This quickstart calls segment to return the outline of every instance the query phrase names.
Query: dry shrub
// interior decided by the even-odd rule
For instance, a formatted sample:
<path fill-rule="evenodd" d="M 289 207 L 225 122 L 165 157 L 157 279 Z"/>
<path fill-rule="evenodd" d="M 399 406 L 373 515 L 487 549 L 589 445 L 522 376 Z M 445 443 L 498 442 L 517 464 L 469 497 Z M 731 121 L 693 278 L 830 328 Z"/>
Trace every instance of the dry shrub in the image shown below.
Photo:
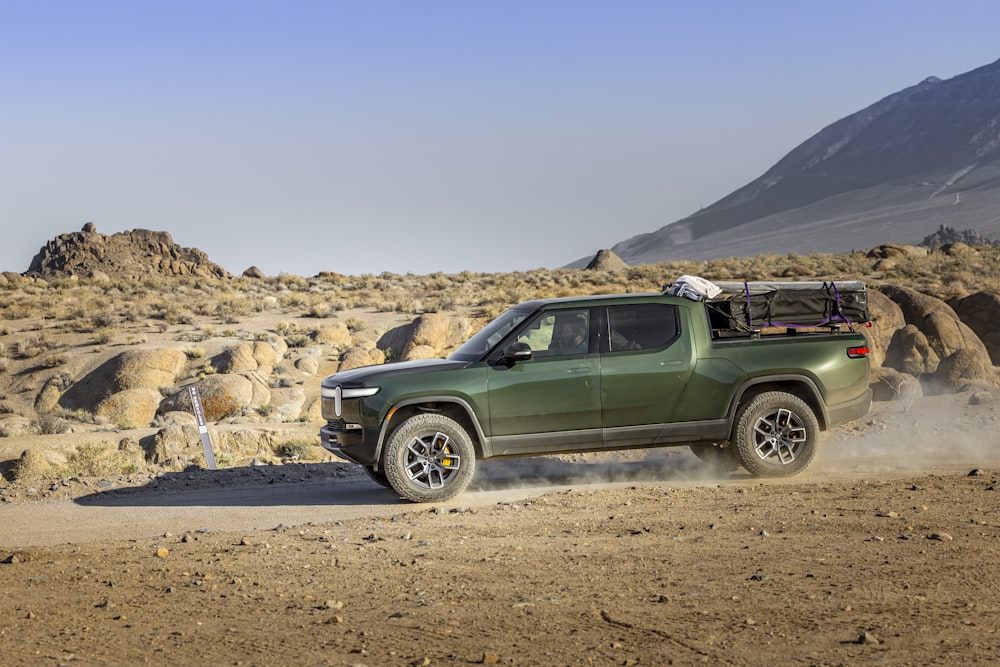
<path fill-rule="evenodd" d="M 60 476 L 83 476 L 100 477 L 131 474 L 137 471 L 140 466 L 135 459 L 112 443 L 103 441 L 98 443 L 89 443 L 81 445 L 73 452 L 68 455 L 65 467 L 61 471 Z"/>

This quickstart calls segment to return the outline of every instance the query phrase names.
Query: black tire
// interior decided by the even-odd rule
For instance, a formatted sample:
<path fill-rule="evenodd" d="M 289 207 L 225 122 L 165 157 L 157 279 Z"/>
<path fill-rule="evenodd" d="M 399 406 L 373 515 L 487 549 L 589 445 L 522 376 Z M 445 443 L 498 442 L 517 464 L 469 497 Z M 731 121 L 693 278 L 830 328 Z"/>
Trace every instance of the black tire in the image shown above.
<path fill-rule="evenodd" d="M 720 472 L 728 473 L 737 470 L 741 465 L 736 455 L 734 447 L 728 445 L 724 446 L 715 444 L 693 444 L 688 447 L 696 457 L 709 466 Z"/>
<path fill-rule="evenodd" d="M 819 425 L 812 408 L 801 399 L 785 392 L 767 392 L 755 396 L 738 409 L 732 442 L 735 453 L 741 465 L 752 474 L 761 477 L 782 477 L 794 475 L 806 468 L 817 454 L 819 443 Z"/>
<path fill-rule="evenodd" d="M 441 502 L 461 493 L 473 479 L 476 461 L 475 450 L 468 434 L 458 422 L 441 414 L 424 413 L 409 418 L 392 433 L 385 449 L 383 469 L 392 488 L 404 498 L 414 502 Z"/>
<path fill-rule="evenodd" d="M 384 468 L 380 467 L 377 471 L 371 466 L 362 466 L 362 467 L 367 475 L 372 481 L 381 486 L 387 488 L 391 488 L 391 485 L 385 473 Z"/>

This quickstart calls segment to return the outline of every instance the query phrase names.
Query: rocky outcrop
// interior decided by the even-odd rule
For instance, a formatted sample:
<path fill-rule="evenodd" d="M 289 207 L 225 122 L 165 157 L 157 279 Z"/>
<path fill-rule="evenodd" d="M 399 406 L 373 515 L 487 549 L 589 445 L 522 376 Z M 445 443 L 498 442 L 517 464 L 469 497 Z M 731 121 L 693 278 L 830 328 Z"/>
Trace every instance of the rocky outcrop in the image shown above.
<path fill-rule="evenodd" d="M 924 237 L 919 245 L 928 248 L 935 249 L 956 244 L 967 246 L 997 245 L 998 242 L 987 238 L 974 229 L 959 230 L 942 224 L 937 231 Z"/>
<path fill-rule="evenodd" d="M 87 223 L 80 232 L 63 234 L 45 244 L 31 262 L 26 275 L 45 278 L 72 277 L 102 279 L 135 279 L 147 276 L 151 273 L 166 276 L 197 276 L 207 278 L 229 278 L 227 271 L 210 260 L 204 252 L 195 248 L 182 247 L 174 243 L 170 233 L 138 229 L 117 233 L 109 236 L 98 233 L 93 223 Z"/>
<path fill-rule="evenodd" d="M 884 364 L 897 370 L 918 376 L 927 388 L 935 392 L 956 392 L 970 385 L 1000 386 L 1000 376 L 984 343 L 969 326 L 963 323 L 954 309 L 941 300 L 904 287 L 888 285 L 880 287 L 880 291 L 898 305 L 907 325 L 894 333 L 885 355 Z"/>
<path fill-rule="evenodd" d="M 628 268 L 629 265 L 625 262 L 615 253 L 611 250 L 607 249 L 601 249 L 587 265 L 586 268 L 591 270 L 610 271 L 616 271 Z"/>

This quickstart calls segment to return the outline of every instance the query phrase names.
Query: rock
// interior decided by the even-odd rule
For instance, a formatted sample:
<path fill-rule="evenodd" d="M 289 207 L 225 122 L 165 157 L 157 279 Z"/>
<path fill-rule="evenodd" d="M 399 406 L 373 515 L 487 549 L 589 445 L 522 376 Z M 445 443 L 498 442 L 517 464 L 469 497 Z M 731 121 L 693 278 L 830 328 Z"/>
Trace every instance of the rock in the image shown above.
<path fill-rule="evenodd" d="M 589 270 L 612 271 L 617 271 L 628 268 L 628 264 L 623 261 L 618 255 L 611 250 L 607 249 L 600 249 L 585 268 Z"/>
<path fill-rule="evenodd" d="M 866 255 L 869 259 L 889 259 L 902 258 L 910 256 L 922 256 L 927 254 L 927 249 L 915 246 L 887 243 L 871 249 Z"/>
<path fill-rule="evenodd" d="M 339 323 L 334 324 L 318 329 L 312 333 L 312 338 L 317 344 L 324 345 L 330 345 L 343 348 L 351 344 L 351 334 L 346 325 Z"/>
<path fill-rule="evenodd" d="M 254 382 L 241 375 L 231 374 L 218 374 L 207 376 L 196 383 L 207 421 L 217 421 L 225 418 L 239 415 L 253 405 L 255 394 Z M 186 387 L 161 401 L 160 412 L 167 412 L 176 410 L 191 411 L 192 407 L 189 391 Z"/>
<path fill-rule="evenodd" d="M 267 277 L 262 270 L 256 266 L 251 266 L 242 272 L 242 277 L 248 278 L 259 279 L 263 279 Z"/>
<path fill-rule="evenodd" d="M 300 371 L 309 375 L 316 375 L 319 369 L 319 361 L 313 356 L 305 356 L 298 359 L 294 362 L 295 367 Z"/>
<path fill-rule="evenodd" d="M 871 352 L 870 357 L 873 368 L 877 368 L 883 365 L 890 344 L 895 333 L 906 325 L 906 321 L 899 306 L 888 297 L 877 290 L 868 290 L 868 297 L 869 314 L 872 319 L 872 327 L 860 327 L 861 331 L 869 341 Z"/>
<path fill-rule="evenodd" d="M 912 375 L 898 371 L 889 367 L 884 367 L 872 371 L 871 387 L 873 391 L 873 399 L 877 401 L 890 401 L 897 400 L 901 402 L 907 409 L 915 399 L 922 397 L 923 393 L 919 381 Z"/>
<path fill-rule="evenodd" d="M 972 393 L 969 399 L 969 405 L 986 405 L 991 404 L 995 401 L 993 394 L 986 390 L 979 390 Z"/>
<path fill-rule="evenodd" d="M 269 375 L 272 371 L 278 360 L 278 354 L 275 348 L 272 344 L 262 341 L 256 341 L 253 345 L 252 355 L 257 364 L 257 371 L 263 375 Z"/>
<path fill-rule="evenodd" d="M 213 444 L 215 451 L 247 457 L 259 456 L 268 457 L 272 455 L 274 450 L 274 439 L 269 433 L 263 431 L 250 429 L 242 429 L 235 431 L 220 431 L 212 434 Z"/>
<path fill-rule="evenodd" d="M 413 360 L 435 358 L 442 356 L 438 353 L 437 349 L 429 345 L 411 345 L 407 349 L 403 358 L 403 360 Z"/>
<path fill-rule="evenodd" d="M 366 366 L 375 365 L 378 363 L 372 355 L 370 351 L 361 346 L 356 346 L 347 350 L 340 358 L 340 364 L 338 368 L 338 372 Z"/>
<path fill-rule="evenodd" d="M 891 349 L 887 353 L 886 363 L 891 365 L 889 359 L 902 361 L 909 353 L 911 362 L 922 363 L 927 372 L 938 372 L 937 368 L 931 369 L 932 359 L 925 351 L 931 348 L 937 356 L 947 358 L 962 350 L 962 355 L 954 358 L 936 380 L 937 390 L 956 388 L 955 381 L 980 379 L 990 386 L 995 386 L 996 379 L 992 370 L 992 361 L 986 347 L 973 330 L 962 322 L 955 311 L 945 302 L 904 287 L 887 285 L 880 288 L 883 293 L 899 305 L 906 322 L 916 327 L 927 340 L 926 349 L 922 352 L 914 346 L 923 345 L 914 337 L 915 343 L 894 357 L 895 351 Z M 915 370 L 899 366 L 894 366 L 901 370 Z"/>
<path fill-rule="evenodd" d="M 80 232 L 63 234 L 45 244 L 32 260 L 26 276 L 43 278 L 67 278 L 75 276 L 86 276 L 99 271 L 111 278 L 135 279 L 145 277 L 151 273 L 169 276 L 188 275 L 210 278 L 229 278 L 228 272 L 220 266 L 210 261 L 205 253 L 198 249 L 182 247 L 174 243 L 169 233 L 138 229 L 107 236 L 97 233 L 95 227 L 86 227 Z"/>
<path fill-rule="evenodd" d="M 886 357 L 883 362 L 885 366 L 898 370 L 913 376 L 919 376 L 926 373 L 933 373 L 938 367 L 940 360 L 924 334 L 914 324 L 908 324 L 895 333 L 890 343 Z"/>
<path fill-rule="evenodd" d="M 393 328 L 384 334 L 377 342 L 377 347 L 382 350 L 388 350 L 393 357 L 402 360 L 443 356 L 448 349 L 463 341 L 468 327 L 465 321 L 453 321 L 441 313 L 430 313 L 419 316 L 412 323 Z M 431 348 L 430 352 L 422 348 Z"/>
<path fill-rule="evenodd" d="M 921 241 L 920 246 L 935 249 L 947 245 L 954 245 L 959 243 L 966 246 L 996 245 L 997 242 L 986 238 L 974 229 L 959 230 L 942 224 L 937 231 L 927 236 Z"/>
<path fill-rule="evenodd" d="M 161 429 L 156 433 L 141 440 L 139 445 L 144 449 L 146 461 L 159 465 L 163 465 L 173 460 L 187 455 L 191 456 L 202 450 L 200 434 L 196 426 L 183 426 L 172 424 Z"/>
<path fill-rule="evenodd" d="M 69 387 L 59 399 L 59 406 L 68 409 L 83 409 L 92 412 L 103 401 L 112 395 L 125 390 L 142 388 L 159 390 L 160 388 L 172 386 L 185 368 L 187 359 L 183 351 L 173 348 L 129 350 L 108 360 Z"/>
<path fill-rule="evenodd" d="M 855 643 L 863 645 L 877 645 L 881 643 L 879 639 L 874 634 L 867 631 L 862 631 L 858 638 L 855 641 Z"/>
<path fill-rule="evenodd" d="M 26 449 L 22 453 L 18 460 L 14 464 L 12 471 L 14 479 L 21 480 L 37 480 L 42 478 L 52 470 L 52 466 L 44 455 L 38 449 Z"/>
<path fill-rule="evenodd" d="M 982 339 L 989 352 L 994 364 L 1000 363 L 1000 304 L 1000 291 L 992 290 L 987 290 L 975 293 L 954 302 L 953 307 L 960 320 Z"/>
<path fill-rule="evenodd" d="M 932 379 L 933 387 L 939 391 L 959 391 L 971 384 L 984 384 L 996 387 L 1000 386 L 1000 376 L 987 355 L 968 348 L 963 348 L 943 359 L 934 373 Z"/>
<path fill-rule="evenodd" d="M 58 375 L 47 380 L 36 398 L 34 406 L 37 413 L 46 413 L 55 411 L 59 406 L 59 401 L 67 384 L 67 380 L 64 376 Z"/>
<path fill-rule="evenodd" d="M 145 388 L 134 388 L 113 394 L 100 403 L 95 410 L 95 415 L 105 418 L 111 424 L 125 428 L 133 428 L 148 427 L 156 417 L 162 397 L 158 390 Z"/>
<path fill-rule="evenodd" d="M 11 438 L 38 434 L 38 429 L 33 420 L 25 417 L 8 417 L 0 421 L 0 436 Z"/>
<path fill-rule="evenodd" d="M 212 365 L 221 373 L 239 373 L 258 370 L 259 364 L 254 355 L 254 346 L 246 341 L 226 348 L 221 353 L 212 359 Z"/>

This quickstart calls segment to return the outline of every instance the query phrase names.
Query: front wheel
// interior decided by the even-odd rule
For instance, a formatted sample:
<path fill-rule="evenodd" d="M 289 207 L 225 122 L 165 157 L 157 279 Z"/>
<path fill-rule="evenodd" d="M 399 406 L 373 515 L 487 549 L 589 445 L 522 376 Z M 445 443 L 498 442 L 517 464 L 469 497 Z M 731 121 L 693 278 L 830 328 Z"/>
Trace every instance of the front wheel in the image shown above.
<path fill-rule="evenodd" d="M 398 427 L 389 438 L 384 454 L 384 472 L 393 489 L 402 497 L 413 502 L 438 502 L 446 500 L 462 492 L 472 480 L 475 468 L 475 451 L 468 433 L 457 421 L 443 415 L 432 413 L 424 413 L 409 418 Z"/>
<path fill-rule="evenodd" d="M 736 426 L 732 441 L 735 453 L 741 465 L 752 474 L 764 477 L 780 477 L 794 475 L 807 467 L 816 455 L 818 449 L 819 427 L 816 417 L 809 405 L 796 396 L 783 392 L 765 392 L 754 397 L 740 408 L 736 417 Z"/>

